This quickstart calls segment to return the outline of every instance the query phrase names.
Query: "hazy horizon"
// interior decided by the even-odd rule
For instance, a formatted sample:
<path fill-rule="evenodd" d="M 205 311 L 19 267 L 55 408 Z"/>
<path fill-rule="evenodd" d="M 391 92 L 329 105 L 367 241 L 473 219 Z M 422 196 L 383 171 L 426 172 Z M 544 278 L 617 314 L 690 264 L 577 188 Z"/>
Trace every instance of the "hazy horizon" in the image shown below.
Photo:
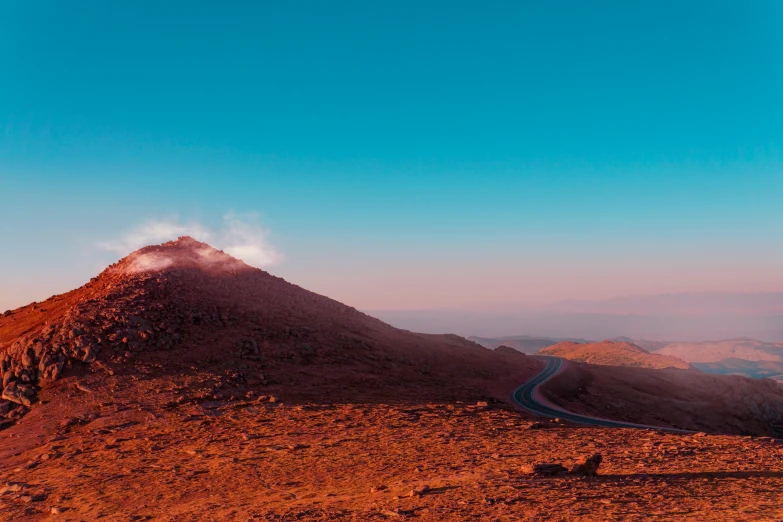
<path fill-rule="evenodd" d="M 783 293 L 712 293 L 664 294 L 644 296 L 625 296 L 607 300 L 587 301 L 561 301 L 542 306 L 455 307 L 451 308 L 408 310 L 366 310 L 367 313 L 400 328 L 427 333 L 454 333 L 465 336 L 500 337 L 527 335 L 538 337 L 605 339 L 620 337 L 658 341 L 706 341 L 746 337 L 769 342 L 783 342 Z"/>

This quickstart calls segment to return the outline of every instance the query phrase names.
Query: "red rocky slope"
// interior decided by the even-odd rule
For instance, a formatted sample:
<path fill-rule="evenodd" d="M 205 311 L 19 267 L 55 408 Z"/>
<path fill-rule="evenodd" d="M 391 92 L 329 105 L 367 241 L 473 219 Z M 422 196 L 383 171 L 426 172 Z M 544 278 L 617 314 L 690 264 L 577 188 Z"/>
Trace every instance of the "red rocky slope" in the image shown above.
<path fill-rule="evenodd" d="M 502 394 L 534 372 L 539 363 L 493 352 L 456 336 L 424 335 L 398 330 L 345 305 L 300 288 L 188 237 L 171 242 L 141 249 L 108 268 L 82 288 L 4 314 L 0 320 L 0 352 L 3 374 L 3 391 L 0 409 L 7 423 L 15 421 L 36 399 L 38 391 L 67 372 L 102 371 L 108 375 L 133 373 L 144 364 L 148 373 L 161 374 L 209 370 L 223 376 L 218 383 L 224 390 L 216 393 L 227 398 L 259 394 L 267 387 L 283 390 L 290 399 L 349 401 L 379 400 L 480 398 Z"/>
<path fill-rule="evenodd" d="M 601 342 L 591 343 L 578 343 L 570 341 L 564 341 L 540 350 L 539 354 L 560 357 L 579 362 L 599 365 L 636 367 L 658 369 L 672 368 L 687 369 L 693 369 L 688 363 L 675 357 L 650 353 L 633 343 L 606 340 Z"/>

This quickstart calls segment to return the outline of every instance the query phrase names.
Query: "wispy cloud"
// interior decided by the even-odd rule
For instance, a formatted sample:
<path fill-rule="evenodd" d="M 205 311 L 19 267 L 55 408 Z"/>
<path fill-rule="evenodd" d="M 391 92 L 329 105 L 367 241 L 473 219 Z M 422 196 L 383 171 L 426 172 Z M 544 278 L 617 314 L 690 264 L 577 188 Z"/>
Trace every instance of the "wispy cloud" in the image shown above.
<path fill-rule="evenodd" d="M 261 226 L 258 215 L 228 213 L 223 218 L 223 225 L 218 229 L 212 229 L 197 222 L 182 223 L 176 218 L 146 221 L 135 227 L 116 240 L 98 242 L 98 248 L 124 256 L 144 246 L 173 240 L 181 236 L 190 236 L 200 241 L 208 243 L 214 247 L 220 249 L 252 266 L 259 268 L 265 268 L 278 264 L 284 258 L 269 241 L 269 231 Z"/>

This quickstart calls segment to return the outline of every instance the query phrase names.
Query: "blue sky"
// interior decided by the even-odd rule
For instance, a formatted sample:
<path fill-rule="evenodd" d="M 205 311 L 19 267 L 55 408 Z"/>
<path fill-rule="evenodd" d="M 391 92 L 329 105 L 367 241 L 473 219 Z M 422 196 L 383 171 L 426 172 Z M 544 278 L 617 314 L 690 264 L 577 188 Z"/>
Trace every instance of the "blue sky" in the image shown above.
<path fill-rule="evenodd" d="M 265 240 L 281 254 L 269 271 L 360 308 L 417 308 L 476 303 L 581 298 L 686 290 L 783 290 L 781 235 L 783 167 L 783 5 L 778 2 L 372 2 L 80 2 L 78 7 L 57 2 L 8 1 L 0 10 L 0 308 L 18 306 L 79 285 L 121 254 L 100 247 L 154 221 L 199 225 L 218 241 L 228 213 L 266 231 Z"/>

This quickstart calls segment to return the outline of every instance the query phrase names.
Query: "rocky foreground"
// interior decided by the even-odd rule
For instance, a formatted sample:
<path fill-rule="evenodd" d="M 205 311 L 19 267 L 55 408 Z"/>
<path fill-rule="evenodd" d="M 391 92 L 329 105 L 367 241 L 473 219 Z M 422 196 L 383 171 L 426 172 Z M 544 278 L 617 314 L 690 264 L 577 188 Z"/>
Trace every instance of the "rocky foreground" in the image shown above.
<path fill-rule="evenodd" d="M 247 400 L 182 401 L 182 388 L 200 382 L 196 376 L 162 385 L 158 379 L 122 379 L 112 400 L 101 394 L 100 383 L 86 377 L 61 380 L 62 393 L 44 392 L 44 404 L 35 405 L 25 421 L 0 434 L 0 519 L 10 520 L 82 520 L 478 520 L 647 520 L 651 517 L 702 520 L 776 520 L 783 517 L 783 444 L 774 439 L 701 434 L 681 435 L 652 431 L 581 428 L 537 421 L 499 404 L 431 403 L 405 404 L 288 404 L 270 396 Z M 567 474 L 550 477 L 531 475 L 530 467 L 544 463 L 558 463 L 568 469 L 597 453 L 603 456 L 595 477 Z M 61 410 L 68 410 L 68 417 L 58 421 Z"/>

